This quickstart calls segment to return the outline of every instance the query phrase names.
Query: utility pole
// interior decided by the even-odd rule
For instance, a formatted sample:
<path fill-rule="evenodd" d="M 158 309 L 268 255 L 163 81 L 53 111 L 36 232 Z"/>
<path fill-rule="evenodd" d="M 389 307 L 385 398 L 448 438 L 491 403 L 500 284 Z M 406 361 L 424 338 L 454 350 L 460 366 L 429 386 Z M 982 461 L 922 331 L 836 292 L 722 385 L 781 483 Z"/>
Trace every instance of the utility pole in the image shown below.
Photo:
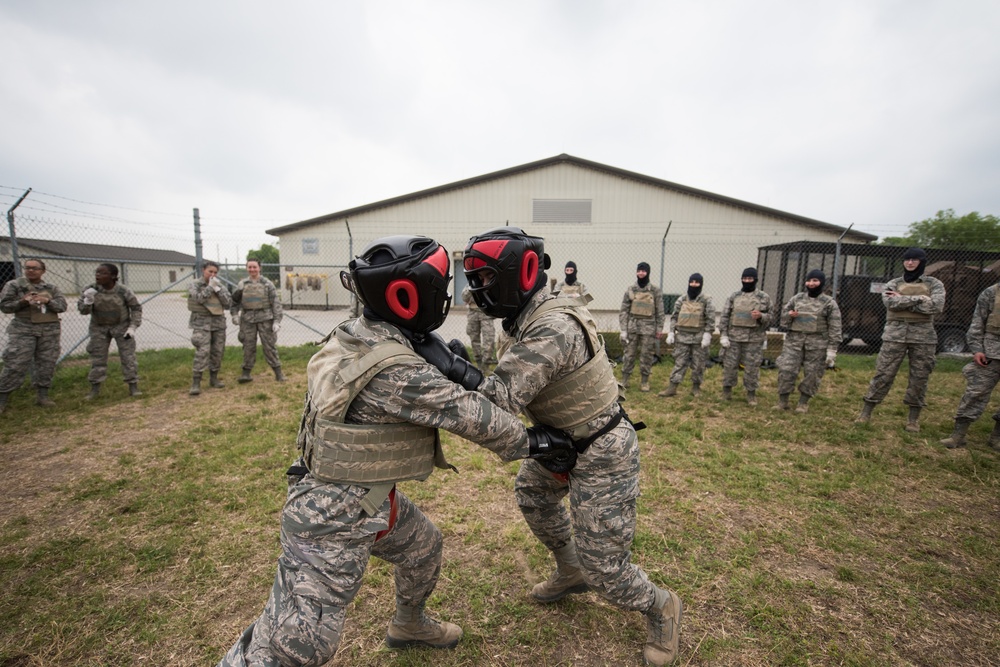
<path fill-rule="evenodd" d="M 195 272 L 195 278 L 201 277 L 203 260 L 202 243 L 200 224 L 200 215 L 198 207 L 193 209 L 195 244 L 195 255 L 196 259 Z"/>
<path fill-rule="evenodd" d="M 12 258 L 15 278 L 21 277 L 22 273 L 19 258 L 15 226 L 14 210 L 18 207 L 31 191 L 29 187 L 7 212 L 7 217 L 12 254 Z"/>

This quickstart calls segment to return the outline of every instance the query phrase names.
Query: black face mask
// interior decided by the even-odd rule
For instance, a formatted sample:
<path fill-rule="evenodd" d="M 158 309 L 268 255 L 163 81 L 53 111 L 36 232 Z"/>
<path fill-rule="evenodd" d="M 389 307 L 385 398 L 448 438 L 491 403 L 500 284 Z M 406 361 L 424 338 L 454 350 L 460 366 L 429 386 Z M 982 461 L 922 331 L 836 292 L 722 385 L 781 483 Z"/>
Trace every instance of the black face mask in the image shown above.
<path fill-rule="evenodd" d="M 647 275 L 646 277 L 640 278 L 637 277 L 637 283 L 641 289 L 647 286 L 649 282 L 649 276 Z"/>
<path fill-rule="evenodd" d="M 571 273 L 565 274 L 565 284 L 570 285 L 575 285 L 577 278 L 575 271 Z"/>
<path fill-rule="evenodd" d="M 742 291 L 746 293 L 750 293 L 755 291 L 757 281 L 755 280 L 751 282 L 742 282 Z"/>

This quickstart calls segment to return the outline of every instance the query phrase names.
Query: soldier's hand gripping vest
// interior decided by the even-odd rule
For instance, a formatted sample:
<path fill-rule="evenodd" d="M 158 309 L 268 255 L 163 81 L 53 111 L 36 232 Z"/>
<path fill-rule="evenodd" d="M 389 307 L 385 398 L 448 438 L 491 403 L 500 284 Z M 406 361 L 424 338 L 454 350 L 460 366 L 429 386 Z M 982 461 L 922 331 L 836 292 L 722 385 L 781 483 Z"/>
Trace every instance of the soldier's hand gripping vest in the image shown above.
<path fill-rule="evenodd" d="M 32 304 L 28 311 L 19 310 L 15 313 L 15 317 L 29 321 L 35 324 L 39 324 L 50 323 L 59 321 L 58 314 L 45 308 L 44 313 L 41 306 Z M 22 277 L 17 279 L 21 294 L 34 293 L 45 295 L 51 299 L 52 295 L 48 290 L 40 288 L 31 283 L 26 278 Z"/>
<path fill-rule="evenodd" d="M 730 318 L 730 326 L 748 328 L 754 328 L 758 326 L 758 321 L 751 316 L 751 311 L 759 308 L 757 299 L 755 293 L 749 293 L 741 292 L 733 301 L 732 311 Z"/>
<path fill-rule="evenodd" d="M 821 294 L 819 298 L 805 298 L 796 302 L 795 307 L 798 313 L 797 317 L 793 318 L 790 327 L 791 331 L 806 333 L 826 333 L 828 325 L 824 312 L 829 297 L 825 300 Z"/>
<path fill-rule="evenodd" d="M 212 315 L 216 316 L 224 314 L 225 310 L 217 294 L 213 291 L 208 300 L 203 304 L 199 303 L 194 299 L 189 296 L 187 303 L 190 312 Z"/>
<path fill-rule="evenodd" d="M 916 312 L 909 310 L 887 310 L 887 319 L 896 321 L 915 322 L 930 322 L 934 317 L 930 314 Z M 924 282 L 915 282 L 911 283 L 901 282 L 896 287 L 896 291 L 905 296 L 931 296 L 930 287 Z"/>

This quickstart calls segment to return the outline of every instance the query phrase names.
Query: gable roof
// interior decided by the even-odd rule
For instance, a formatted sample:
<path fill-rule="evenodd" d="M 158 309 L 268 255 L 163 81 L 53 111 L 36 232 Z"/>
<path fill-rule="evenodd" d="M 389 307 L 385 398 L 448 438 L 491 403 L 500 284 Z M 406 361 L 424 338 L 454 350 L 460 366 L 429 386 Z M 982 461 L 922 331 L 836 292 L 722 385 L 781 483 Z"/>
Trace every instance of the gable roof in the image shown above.
<path fill-rule="evenodd" d="M 137 262 L 154 262 L 193 266 L 196 260 L 195 256 L 170 250 L 148 249 L 85 243 L 31 239 L 17 236 L 18 246 L 28 246 L 53 256 L 86 259 Z M 0 241 L 10 241 L 10 236 L 0 236 Z"/>
<path fill-rule="evenodd" d="M 847 228 L 728 197 L 572 156 L 564 153 L 553 157 L 419 191 L 267 230 L 266 234 L 275 235 L 345 218 L 415 200 L 559 164 L 569 164 L 677 192 L 756 212 L 827 231 L 843 232 Z M 877 240 L 877 235 L 851 230 L 848 236 L 869 241 Z"/>

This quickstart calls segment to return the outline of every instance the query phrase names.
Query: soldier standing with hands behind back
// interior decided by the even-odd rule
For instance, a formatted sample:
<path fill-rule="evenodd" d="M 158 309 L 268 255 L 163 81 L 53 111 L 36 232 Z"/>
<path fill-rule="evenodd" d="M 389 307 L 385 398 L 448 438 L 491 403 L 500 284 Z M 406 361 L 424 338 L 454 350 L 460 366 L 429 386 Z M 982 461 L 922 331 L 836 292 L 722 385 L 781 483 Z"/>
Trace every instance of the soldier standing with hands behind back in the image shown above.
<path fill-rule="evenodd" d="M 130 396 L 139 396 L 135 333 L 142 321 L 142 307 L 134 293 L 127 287 L 118 282 L 119 269 L 113 264 L 101 263 L 95 271 L 95 283 L 83 290 L 76 306 L 81 314 L 90 315 L 89 340 L 87 350 L 91 357 L 91 369 L 88 375 L 91 389 L 85 400 L 97 399 L 102 384 L 107 378 L 108 355 L 111 341 L 116 341 L 124 381 L 128 384 Z"/>
<path fill-rule="evenodd" d="M 192 385 L 188 395 L 195 396 L 201 393 L 201 382 L 203 374 L 206 369 L 210 371 L 210 386 L 223 389 L 224 385 L 218 378 L 226 343 L 226 323 L 225 311 L 233 305 L 231 295 L 218 278 L 219 264 L 206 260 L 203 267 L 203 277 L 189 285 L 187 304 L 190 312 L 189 326 L 192 330 L 191 341 L 195 348 Z"/>
<path fill-rule="evenodd" d="M 665 317 L 661 290 L 649 282 L 650 265 L 641 261 L 636 268 L 636 282 L 624 294 L 619 315 L 621 335 L 620 339 L 624 350 L 622 370 L 622 384 L 628 389 L 630 376 L 638 353 L 640 370 L 642 380 L 641 391 L 650 391 L 649 380 L 654 357 L 654 340 L 662 337 L 662 329 Z"/>

